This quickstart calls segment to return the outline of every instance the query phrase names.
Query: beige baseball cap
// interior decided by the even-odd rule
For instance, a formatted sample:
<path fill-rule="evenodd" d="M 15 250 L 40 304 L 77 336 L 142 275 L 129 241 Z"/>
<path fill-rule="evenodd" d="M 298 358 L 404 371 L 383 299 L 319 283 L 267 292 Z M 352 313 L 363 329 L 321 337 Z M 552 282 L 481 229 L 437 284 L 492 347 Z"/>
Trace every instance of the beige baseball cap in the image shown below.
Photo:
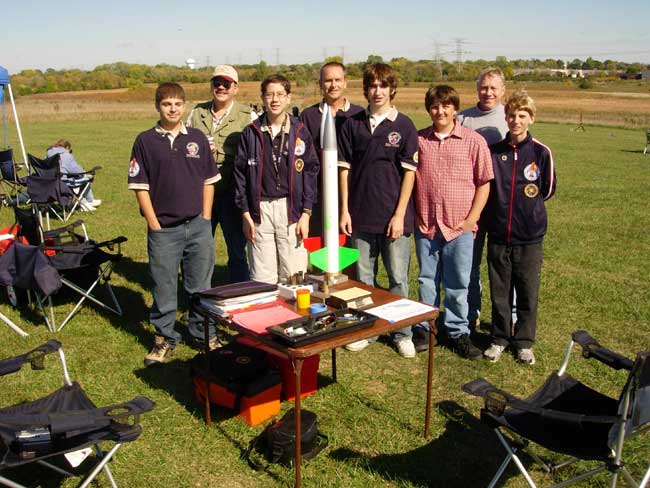
<path fill-rule="evenodd" d="M 218 65 L 214 70 L 212 78 L 221 77 L 233 82 L 238 83 L 238 76 L 237 72 L 233 66 L 227 65 Z"/>

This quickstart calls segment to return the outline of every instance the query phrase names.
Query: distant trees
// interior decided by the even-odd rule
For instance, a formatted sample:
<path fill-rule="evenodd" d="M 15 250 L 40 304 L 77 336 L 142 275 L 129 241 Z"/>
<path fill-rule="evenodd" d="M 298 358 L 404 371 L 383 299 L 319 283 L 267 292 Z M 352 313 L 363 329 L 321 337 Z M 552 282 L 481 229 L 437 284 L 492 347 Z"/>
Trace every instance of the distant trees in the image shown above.
<path fill-rule="evenodd" d="M 186 67 L 166 64 L 150 65 L 116 62 L 99 66 L 89 71 L 77 69 L 60 70 L 48 69 L 44 71 L 29 69 L 12 75 L 12 82 L 18 95 L 64 91 L 122 88 L 138 88 L 145 84 L 172 81 L 191 83 L 209 82 L 213 68 L 208 66 L 193 70 Z M 435 83 L 445 81 L 475 80 L 480 71 L 488 67 L 498 66 L 503 70 L 507 79 L 538 80 L 556 79 L 562 75 L 550 70 L 564 69 L 566 61 L 559 59 L 521 59 L 509 60 L 504 56 L 498 56 L 493 60 L 468 60 L 459 65 L 443 60 L 436 62 L 429 60 L 411 60 L 404 57 L 397 57 L 387 61 L 398 72 L 403 83 L 422 82 Z M 321 62 L 279 66 L 269 65 L 263 60 L 256 64 L 236 66 L 241 81 L 260 81 L 272 72 L 281 72 L 299 86 L 317 82 Z M 624 72 L 632 78 L 645 68 L 639 63 L 626 63 L 610 60 L 600 61 L 589 57 L 585 60 L 575 59 L 566 63 L 567 68 L 577 70 L 607 70 L 610 76 L 616 71 Z M 359 79 L 366 64 L 384 62 L 382 56 L 370 54 L 365 61 L 346 64 L 349 79 Z M 341 56 L 330 56 L 325 61 L 341 61 Z"/>

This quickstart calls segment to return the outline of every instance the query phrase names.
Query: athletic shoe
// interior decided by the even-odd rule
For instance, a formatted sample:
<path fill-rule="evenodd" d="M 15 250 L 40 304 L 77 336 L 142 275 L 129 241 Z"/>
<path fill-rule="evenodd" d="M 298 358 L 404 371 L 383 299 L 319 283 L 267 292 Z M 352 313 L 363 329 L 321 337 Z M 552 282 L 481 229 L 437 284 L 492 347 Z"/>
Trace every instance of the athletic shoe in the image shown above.
<path fill-rule="evenodd" d="M 222 343 L 216 335 L 209 339 L 208 345 L 209 351 L 213 351 L 222 347 Z M 204 345 L 204 341 L 202 340 L 194 339 L 190 344 L 192 348 L 201 352 L 205 350 Z"/>
<path fill-rule="evenodd" d="M 492 343 L 488 349 L 483 352 L 483 355 L 485 359 L 491 362 L 497 362 L 506 348 L 507 347 L 496 343 Z"/>
<path fill-rule="evenodd" d="M 362 350 L 369 346 L 369 341 L 365 339 L 364 339 L 345 345 L 344 348 L 349 351 L 353 352 L 357 352 Z"/>
<path fill-rule="evenodd" d="M 156 336 L 154 345 L 152 349 L 145 357 L 144 362 L 145 366 L 151 366 L 157 364 L 164 363 L 168 357 L 173 354 L 173 346 L 165 340 L 164 336 Z"/>
<path fill-rule="evenodd" d="M 91 201 L 87 201 L 86 204 L 93 207 L 97 207 L 101 205 L 102 204 L 102 200 L 100 199 L 94 199 Z"/>
<path fill-rule="evenodd" d="M 399 354 L 404 358 L 414 358 L 416 355 L 416 350 L 412 340 L 408 339 L 404 339 L 396 343 L 396 347 Z"/>
<path fill-rule="evenodd" d="M 482 356 L 482 351 L 472 344 L 469 334 L 464 334 L 456 338 L 449 338 L 449 342 L 451 349 L 464 358 L 472 360 L 479 360 Z"/>
<path fill-rule="evenodd" d="M 418 353 L 427 351 L 429 348 L 429 331 L 421 327 L 416 327 L 413 332 L 413 336 L 412 340 L 416 351 Z"/>
<path fill-rule="evenodd" d="M 79 206 L 82 210 L 88 212 L 92 212 L 96 211 L 96 208 L 91 205 L 90 204 L 90 203 L 83 201 L 85 202 L 81 202 Z"/>
<path fill-rule="evenodd" d="M 517 359 L 521 364 L 531 365 L 535 364 L 535 357 L 533 352 L 531 348 L 524 348 L 518 350 L 517 355 Z"/>

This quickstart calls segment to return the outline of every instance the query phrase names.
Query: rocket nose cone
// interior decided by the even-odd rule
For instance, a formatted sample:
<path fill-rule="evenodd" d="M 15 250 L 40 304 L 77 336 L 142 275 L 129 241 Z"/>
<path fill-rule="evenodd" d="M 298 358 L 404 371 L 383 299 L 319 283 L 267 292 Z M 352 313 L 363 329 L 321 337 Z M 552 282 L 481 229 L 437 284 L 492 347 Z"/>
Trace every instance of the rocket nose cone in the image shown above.
<path fill-rule="evenodd" d="M 324 111 L 324 121 L 322 131 L 322 146 L 323 150 L 337 150 L 337 144 L 335 124 L 334 119 L 329 109 Z"/>

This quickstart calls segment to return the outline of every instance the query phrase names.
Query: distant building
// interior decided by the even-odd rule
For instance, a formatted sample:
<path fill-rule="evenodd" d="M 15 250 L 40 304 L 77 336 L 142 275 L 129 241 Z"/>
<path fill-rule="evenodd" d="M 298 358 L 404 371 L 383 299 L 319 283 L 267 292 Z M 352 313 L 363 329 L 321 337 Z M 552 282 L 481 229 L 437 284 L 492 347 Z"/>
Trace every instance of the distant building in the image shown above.
<path fill-rule="evenodd" d="M 650 80 L 650 69 L 646 70 L 641 71 L 641 79 L 646 80 Z"/>

